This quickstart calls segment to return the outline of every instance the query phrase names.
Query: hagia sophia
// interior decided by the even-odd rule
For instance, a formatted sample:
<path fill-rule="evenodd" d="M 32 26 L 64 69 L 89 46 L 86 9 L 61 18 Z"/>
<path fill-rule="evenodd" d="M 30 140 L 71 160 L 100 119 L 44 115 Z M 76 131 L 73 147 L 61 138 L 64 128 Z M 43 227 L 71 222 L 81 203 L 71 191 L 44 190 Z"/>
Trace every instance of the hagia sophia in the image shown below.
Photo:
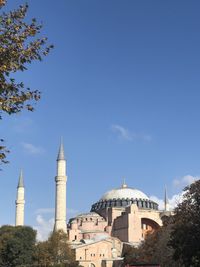
<path fill-rule="evenodd" d="M 66 221 L 66 185 L 67 181 L 66 170 L 66 162 L 64 154 L 64 148 L 61 141 L 57 159 L 57 174 L 55 178 L 56 186 L 55 213 L 55 218 L 54 231 L 62 230 L 68 234 L 69 243 L 74 251 L 76 259 L 82 267 L 120 267 L 123 261 L 122 254 L 123 246 L 138 246 L 144 239 L 147 234 L 156 230 L 162 225 L 162 217 L 170 214 L 168 201 L 166 191 L 164 202 L 166 207 L 162 211 L 158 209 L 158 204 L 151 200 L 146 194 L 139 190 L 128 186 L 125 182 L 118 188 L 112 189 L 104 194 L 100 199 L 92 205 L 90 211 L 70 219 L 68 223 Z M 21 172 L 17 189 L 16 210 L 16 225 L 24 225 L 24 191 L 23 176 Z"/>

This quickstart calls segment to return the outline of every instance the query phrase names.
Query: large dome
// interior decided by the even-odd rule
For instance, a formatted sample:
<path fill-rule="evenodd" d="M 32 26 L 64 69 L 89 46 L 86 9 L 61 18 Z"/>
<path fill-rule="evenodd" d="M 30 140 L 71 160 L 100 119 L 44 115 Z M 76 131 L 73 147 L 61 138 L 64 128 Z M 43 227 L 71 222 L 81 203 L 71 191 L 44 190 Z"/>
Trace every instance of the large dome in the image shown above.
<path fill-rule="evenodd" d="M 102 196 L 101 200 L 121 199 L 144 199 L 149 200 L 149 199 L 146 194 L 141 191 L 137 189 L 126 187 L 121 187 L 123 188 L 115 189 L 111 190 L 107 192 Z"/>
<path fill-rule="evenodd" d="M 121 188 L 113 189 L 105 193 L 100 199 L 100 200 L 92 205 L 91 210 L 93 212 L 99 212 L 110 207 L 118 207 L 116 208 L 122 207 L 126 207 L 135 204 L 140 208 L 153 209 L 158 209 L 158 204 L 151 200 L 149 198 L 146 194 L 141 191 L 137 189 L 128 187 L 124 182 Z"/>

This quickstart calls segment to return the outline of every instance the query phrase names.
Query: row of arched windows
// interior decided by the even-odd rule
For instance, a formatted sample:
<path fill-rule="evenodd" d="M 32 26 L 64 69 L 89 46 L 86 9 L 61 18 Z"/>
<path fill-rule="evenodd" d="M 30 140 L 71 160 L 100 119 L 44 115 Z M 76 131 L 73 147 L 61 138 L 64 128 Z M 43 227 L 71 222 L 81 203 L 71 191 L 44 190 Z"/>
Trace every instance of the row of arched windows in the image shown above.
<path fill-rule="evenodd" d="M 135 203 L 140 208 L 153 209 L 158 210 L 158 204 L 150 200 L 136 199 L 115 199 L 111 200 L 105 201 L 100 201 L 92 205 L 92 207 L 91 211 L 94 211 L 107 208 L 110 207 L 126 207 L 130 205 Z"/>

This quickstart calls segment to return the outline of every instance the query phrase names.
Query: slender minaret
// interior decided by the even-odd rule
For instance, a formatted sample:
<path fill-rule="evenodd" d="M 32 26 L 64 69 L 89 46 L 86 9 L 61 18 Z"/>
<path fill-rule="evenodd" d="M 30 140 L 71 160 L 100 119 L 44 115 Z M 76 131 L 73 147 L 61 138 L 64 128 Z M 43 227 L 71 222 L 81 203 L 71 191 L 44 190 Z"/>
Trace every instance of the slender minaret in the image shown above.
<path fill-rule="evenodd" d="M 167 194 L 167 190 L 165 186 L 165 190 L 164 203 L 164 209 L 165 211 L 169 211 L 169 203 Z"/>
<path fill-rule="evenodd" d="M 64 150 L 63 143 L 61 140 L 61 142 L 57 159 L 57 176 L 55 177 L 56 187 L 56 191 L 55 210 L 55 220 L 54 231 L 61 230 L 65 232 L 67 231 L 66 220 L 66 184 L 67 180 L 66 171 L 66 161 L 64 155 Z"/>
<path fill-rule="evenodd" d="M 17 189 L 17 193 L 16 204 L 16 214 L 15 225 L 18 226 L 23 226 L 24 224 L 24 206 L 25 202 L 24 197 L 24 187 L 23 174 L 22 169 L 20 173 Z"/>

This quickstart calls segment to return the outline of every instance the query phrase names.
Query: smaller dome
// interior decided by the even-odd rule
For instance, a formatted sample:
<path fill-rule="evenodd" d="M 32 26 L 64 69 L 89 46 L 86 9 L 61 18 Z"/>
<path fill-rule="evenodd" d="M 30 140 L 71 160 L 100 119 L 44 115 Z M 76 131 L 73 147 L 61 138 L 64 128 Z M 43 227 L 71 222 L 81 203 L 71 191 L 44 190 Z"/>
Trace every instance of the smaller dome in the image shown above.
<path fill-rule="evenodd" d="M 75 217 L 70 219 L 69 222 L 69 224 L 72 224 L 77 223 L 77 220 L 86 220 L 90 221 L 93 220 L 97 220 L 104 221 L 105 219 L 97 213 L 95 212 L 91 212 L 87 213 L 84 213 L 80 214 Z"/>
<path fill-rule="evenodd" d="M 76 216 L 75 218 L 81 218 L 94 217 L 92 218 L 96 217 L 99 218 L 97 217 L 102 217 L 100 215 L 95 212 L 89 212 L 87 213 L 83 213 Z"/>

